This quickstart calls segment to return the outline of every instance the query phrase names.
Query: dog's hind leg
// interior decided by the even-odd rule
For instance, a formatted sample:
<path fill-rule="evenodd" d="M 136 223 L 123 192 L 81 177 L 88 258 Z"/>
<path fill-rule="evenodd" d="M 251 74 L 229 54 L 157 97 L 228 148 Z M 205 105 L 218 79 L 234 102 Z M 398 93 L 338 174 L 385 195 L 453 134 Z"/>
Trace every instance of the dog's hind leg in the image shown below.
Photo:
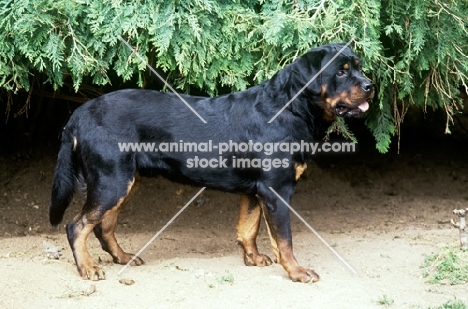
<path fill-rule="evenodd" d="M 256 243 L 256 239 L 259 228 L 260 220 L 262 212 L 258 199 L 252 195 L 240 195 L 240 213 L 237 228 L 237 242 L 242 247 L 245 266 L 264 266 L 271 265 L 272 263 L 271 259 L 267 256 L 258 252 Z"/>
<path fill-rule="evenodd" d="M 128 194 L 120 199 L 114 207 L 104 213 L 102 221 L 94 227 L 93 232 L 98 239 L 103 249 L 112 256 L 114 263 L 122 264 L 126 264 L 132 259 L 134 255 L 123 251 L 119 245 L 115 237 L 115 228 L 118 220 L 118 216 L 122 208 L 133 194 L 135 193 L 140 183 L 140 178 L 138 174 L 134 181 L 130 182 L 127 190 Z M 131 263 L 132 266 L 138 266 L 144 264 L 143 260 L 137 256 Z"/>
<path fill-rule="evenodd" d="M 71 247 L 78 271 L 80 275 L 83 279 L 97 280 L 101 280 L 105 279 L 105 275 L 102 269 L 98 265 L 94 263 L 87 249 L 86 241 L 89 235 L 97 223 L 93 223 L 86 214 L 80 212 L 66 227 L 68 241 Z"/>
<path fill-rule="evenodd" d="M 87 249 L 87 240 L 89 235 L 92 231 L 101 230 L 101 243 L 105 244 L 111 252 L 116 253 L 120 248 L 116 242 L 113 232 L 120 207 L 129 193 L 134 181 L 132 178 L 130 181 L 118 181 L 115 177 L 100 175 L 99 180 L 89 178 L 93 180 L 87 183 L 87 194 L 86 201 L 81 211 L 66 227 L 68 240 L 73 253 L 78 271 L 82 278 L 94 280 L 101 280 L 105 279 L 105 275 L 102 269 L 93 261 L 91 256 Z"/>

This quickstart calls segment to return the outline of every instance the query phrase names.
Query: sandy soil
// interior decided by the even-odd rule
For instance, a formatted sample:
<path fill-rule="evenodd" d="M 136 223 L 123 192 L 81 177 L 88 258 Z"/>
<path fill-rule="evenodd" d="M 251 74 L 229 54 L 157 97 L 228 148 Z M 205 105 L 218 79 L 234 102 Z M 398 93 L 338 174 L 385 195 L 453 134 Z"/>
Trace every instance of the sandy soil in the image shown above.
<path fill-rule="evenodd" d="M 261 268 L 243 266 L 240 249 L 235 245 L 238 196 L 207 190 L 202 199 L 187 208 L 166 231 L 143 252 L 144 266 L 128 268 L 118 276 L 121 265 L 114 265 L 92 236 L 89 242 L 90 252 L 106 271 L 107 280 L 98 282 L 85 281 L 78 277 L 63 227 L 54 232 L 48 225 L 47 211 L 55 159 L 53 153 L 40 156 L 8 155 L 0 156 L 0 308 L 271 308 L 383 308 L 379 301 L 385 297 L 393 302 L 392 308 L 426 308 L 440 305 L 454 297 L 468 303 L 468 286 L 433 285 L 426 282 L 421 267 L 425 256 L 440 251 L 443 246 L 458 243 L 458 232 L 449 225 L 452 209 L 467 207 L 468 165 L 465 159 L 468 152 L 455 144 L 439 145 L 421 150 L 414 146 L 411 152 L 399 156 L 362 153 L 358 155 L 319 160 L 320 165 L 311 165 L 298 187 L 292 205 L 343 257 L 357 272 L 357 276 L 344 266 L 296 217 L 292 219 L 295 254 L 302 265 L 312 267 L 322 278 L 315 284 L 292 283 L 280 265 Z M 120 217 L 117 234 L 123 248 L 131 253 L 138 250 L 199 190 L 159 179 L 144 179 L 140 189 Z M 63 255 L 57 260 L 48 259 L 43 245 L 44 240 L 61 247 Z M 262 225 L 258 243 L 262 253 L 272 255 L 264 225 Z M 80 199 L 76 198 L 67 212 L 65 221 L 70 220 L 80 207 Z"/>

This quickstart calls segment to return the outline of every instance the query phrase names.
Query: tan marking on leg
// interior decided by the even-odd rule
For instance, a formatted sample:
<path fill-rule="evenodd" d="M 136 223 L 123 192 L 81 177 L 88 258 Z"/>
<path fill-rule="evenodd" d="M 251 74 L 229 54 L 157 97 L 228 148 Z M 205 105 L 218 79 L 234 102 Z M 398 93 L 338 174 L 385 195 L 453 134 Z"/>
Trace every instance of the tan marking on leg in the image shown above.
<path fill-rule="evenodd" d="M 106 212 L 101 219 L 96 206 L 95 210 L 84 214 L 81 212 L 74 218 L 72 222 L 67 225 L 67 234 L 73 253 L 79 274 L 85 279 L 97 280 L 101 280 L 105 279 L 105 275 L 103 271 L 97 264 L 93 262 L 92 258 L 87 249 L 87 240 L 90 233 L 99 226 L 102 230 L 100 242 L 105 244 L 114 255 L 123 260 L 126 253 L 121 250 L 115 239 L 114 231 L 120 207 L 124 202 L 129 194 L 134 182 L 134 179 L 128 183 L 127 196 L 120 198 L 116 206 Z"/>
<path fill-rule="evenodd" d="M 295 170 L 295 180 L 297 181 L 301 176 L 307 168 L 307 164 L 306 163 L 298 164 L 300 163 L 296 163 L 294 164 Z"/>
<path fill-rule="evenodd" d="M 288 274 L 292 281 L 299 281 L 305 283 L 310 281 L 315 282 L 319 280 L 319 277 L 313 270 L 304 268 L 299 265 L 293 253 L 292 244 L 286 239 L 282 239 L 278 237 L 276 227 L 273 223 L 273 221 L 269 215 L 265 208 L 266 207 L 262 202 L 263 213 L 267 226 L 270 237 L 272 247 L 276 257 L 276 262 L 282 265 Z"/>
<path fill-rule="evenodd" d="M 288 240 L 277 239 L 278 246 L 279 252 L 279 262 L 287 272 L 292 281 L 306 283 L 311 281 L 315 282 L 319 280 L 319 277 L 313 270 L 301 267 L 294 256 L 292 248 L 292 244 L 290 244 Z"/>
<path fill-rule="evenodd" d="M 240 195 L 240 212 L 237 227 L 237 242 L 243 248 L 244 261 L 247 266 L 267 266 L 273 263 L 268 256 L 259 253 L 256 244 L 256 238 L 258 233 L 262 209 L 261 208 L 256 197 L 245 195 Z"/>
<path fill-rule="evenodd" d="M 274 262 L 277 263 L 279 262 L 279 251 L 276 239 L 276 229 L 267 214 L 268 213 L 265 208 L 266 207 L 263 202 L 259 201 L 260 204 L 263 211 L 262 212 L 266 225 L 270 240 L 271 247 L 275 257 Z"/>
<path fill-rule="evenodd" d="M 127 264 L 132 259 L 134 255 L 129 253 L 124 252 L 118 243 L 115 237 L 115 230 L 118 220 L 118 216 L 123 206 L 127 203 L 129 199 L 136 191 L 140 181 L 137 178 L 137 185 L 133 186 L 135 182 L 135 178 L 130 182 L 129 182 L 126 196 L 120 198 L 117 204 L 112 209 L 105 212 L 99 227 L 100 231 L 95 231 L 95 235 L 99 238 L 103 249 L 111 255 L 115 263 L 122 264 Z M 143 260 L 138 257 L 132 261 L 131 266 L 138 266 L 144 264 Z"/>
<path fill-rule="evenodd" d="M 73 242 L 71 245 L 73 252 L 77 268 L 80 275 L 83 279 L 97 280 L 101 280 L 105 279 L 105 274 L 99 266 L 93 262 L 92 258 L 87 249 L 87 239 L 89 235 L 92 231 L 96 224 L 88 223 L 83 222 L 83 216 L 80 214 L 75 217 L 73 224 Z"/>

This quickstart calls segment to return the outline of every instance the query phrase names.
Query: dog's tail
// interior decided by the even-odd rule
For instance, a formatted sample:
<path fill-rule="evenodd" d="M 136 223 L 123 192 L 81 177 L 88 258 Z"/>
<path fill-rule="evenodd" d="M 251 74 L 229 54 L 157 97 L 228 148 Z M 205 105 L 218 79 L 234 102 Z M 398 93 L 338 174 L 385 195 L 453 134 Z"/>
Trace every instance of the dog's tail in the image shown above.
<path fill-rule="evenodd" d="M 70 203 L 73 197 L 78 180 L 78 167 L 75 161 L 74 151 L 76 140 L 68 130 L 64 129 L 62 133 L 62 141 L 58 155 L 57 163 L 55 171 L 52 189 L 51 200 L 49 210 L 49 220 L 52 226 L 55 227 L 62 221 L 64 214 Z"/>

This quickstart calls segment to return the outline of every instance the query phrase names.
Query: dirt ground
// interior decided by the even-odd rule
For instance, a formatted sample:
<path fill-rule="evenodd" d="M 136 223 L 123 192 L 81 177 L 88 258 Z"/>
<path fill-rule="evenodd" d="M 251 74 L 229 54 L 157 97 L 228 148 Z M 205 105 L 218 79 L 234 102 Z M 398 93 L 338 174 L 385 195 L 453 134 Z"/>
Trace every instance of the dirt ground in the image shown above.
<path fill-rule="evenodd" d="M 330 243 L 358 273 L 353 275 L 294 215 L 292 221 L 295 254 L 302 265 L 313 268 L 322 278 L 315 284 L 291 283 L 282 267 L 276 264 L 265 268 L 243 266 L 240 248 L 235 244 L 238 196 L 209 190 L 182 213 L 141 255 L 147 264 L 139 267 L 130 267 L 118 276 L 121 265 L 114 265 L 93 236 L 89 240 L 90 253 L 105 269 L 107 280 L 98 282 L 85 281 L 78 276 L 62 225 L 56 232 L 49 227 L 47 215 L 50 191 L 55 161 L 55 149 L 41 155 L 8 154 L 0 157 L 0 308 L 290 308 L 383 308 L 385 298 L 395 308 L 424 308 L 441 305 L 454 297 L 468 303 L 468 286 L 433 285 L 426 282 L 421 267 L 425 256 L 439 251 L 447 244 L 458 244 L 458 231 L 449 225 L 452 209 L 468 207 L 468 166 L 466 141 L 449 140 L 420 145 L 409 141 L 400 155 L 380 155 L 372 150 L 361 150 L 358 154 L 319 159 L 317 164 L 310 165 L 293 198 L 292 206 Z M 123 248 L 130 252 L 136 252 L 200 189 L 180 185 L 159 179 L 144 179 L 141 187 L 120 217 L 117 234 Z M 51 242 L 62 249 L 63 255 L 57 260 L 47 259 L 43 241 Z M 272 255 L 263 222 L 258 241 L 261 252 Z M 80 207 L 80 199 L 76 198 L 66 214 L 65 222 L 71 219 Z"/>

